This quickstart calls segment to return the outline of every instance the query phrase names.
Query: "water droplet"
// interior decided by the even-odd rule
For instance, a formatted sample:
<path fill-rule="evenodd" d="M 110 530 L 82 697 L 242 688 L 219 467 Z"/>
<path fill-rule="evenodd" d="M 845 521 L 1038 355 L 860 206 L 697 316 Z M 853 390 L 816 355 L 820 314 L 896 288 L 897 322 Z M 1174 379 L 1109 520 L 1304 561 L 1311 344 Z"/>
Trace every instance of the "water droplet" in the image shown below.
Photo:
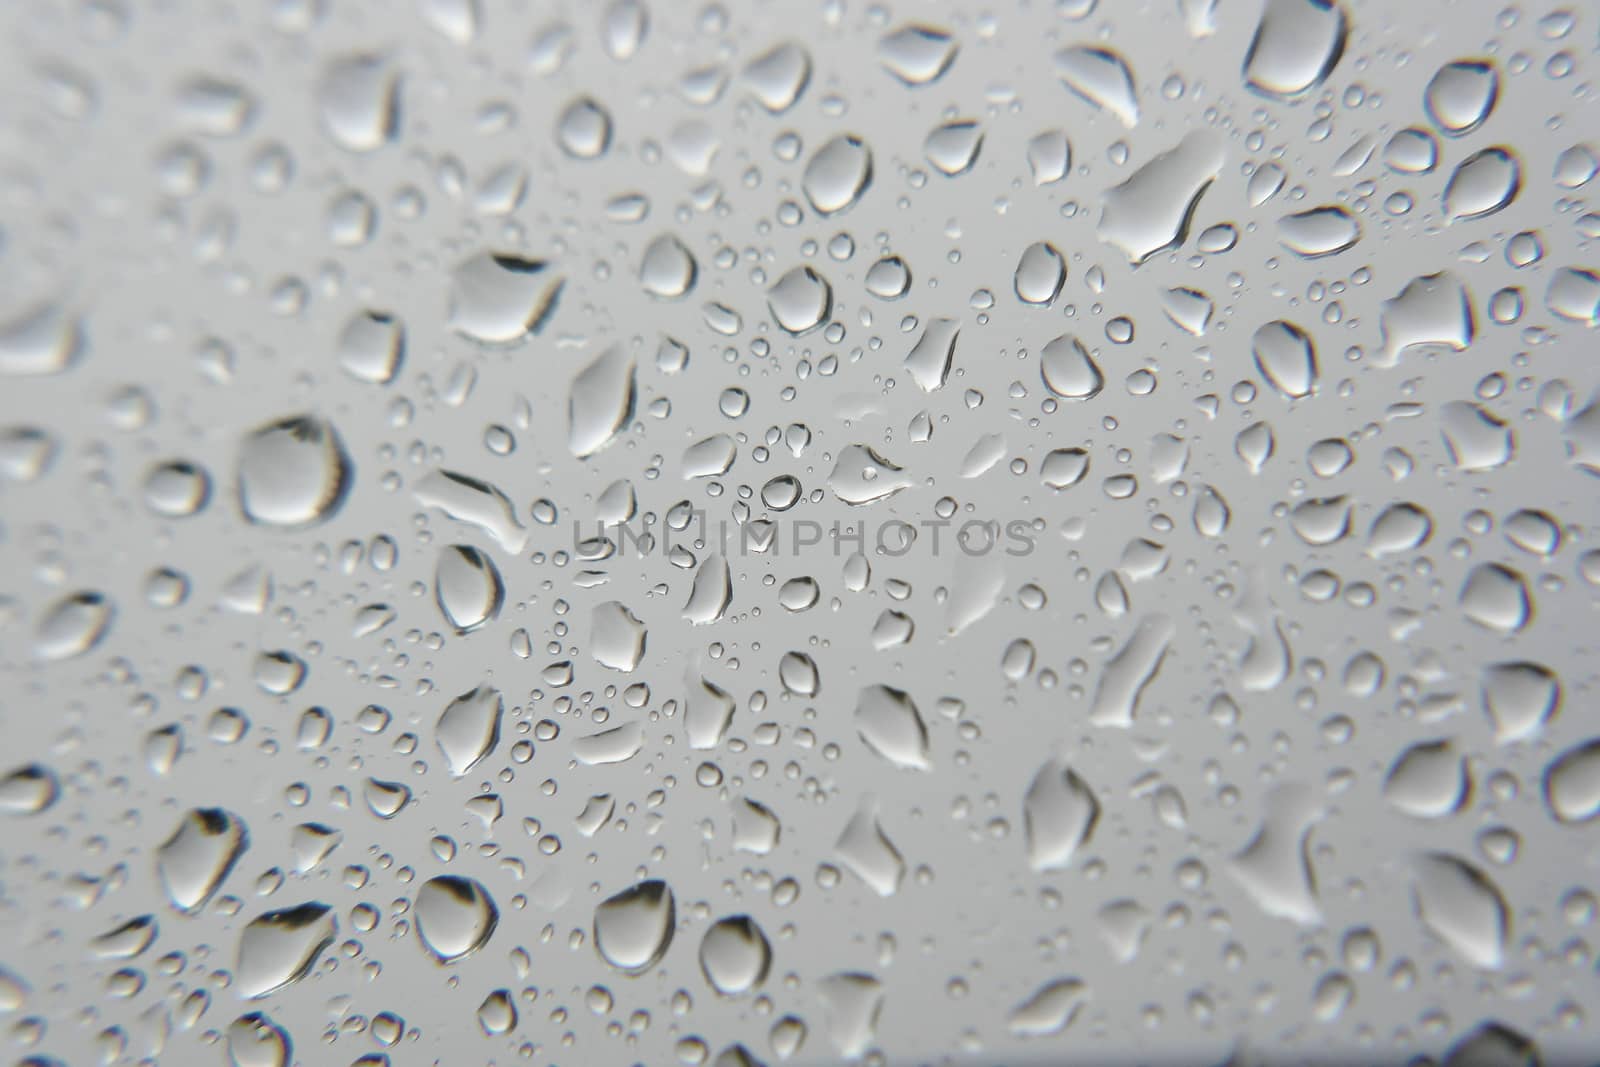
<path fill-rule="evenodd" d="M 863 687 L 859 694 L 853 720 L 862 739 L 871 750 L 894 766 L 918 770 L 931 770 L 927 728 L 915 704 L 905 691 L 879 684 Z"/>
<path fill-rule="evenodd" d="M 499 571 L 488 555 L 470 545 L 450 545 L 441 551 L 436 568 L 435 585 L 436 601 L 447 622 L 459 633 L 463 634 L 482 627 L 497 617 L 504 599 L 504 587 Z"/>
<path fill-rule="evenodd" d="M 331 61 L 323 73 L 317 93 L 319 109 L 324 128 L 339 146 L 353 152 L 371 152 L 398 138 L 400 121 L 398 73 L 384 57 L 373 55 L 350 55 Z"/>
<path fill-rule="evenodd" d="M 636 668 L 644 656 L 647 634 L 644 624 L 622 602 L 613 600 L 596 605 L 591 616 L 591 654 L 598 663 L 612 670 L 630 672 Z"/>
<path fill-rule="evenodd" d="M 242 996 L 257 999 L 305 977 L 337 935 L 338 925 L 329 906 L 318 901 L 265 913 L 248 923 L 241 935 L 235 981 Z"/>
<path fill-rule="evenodd" d="M 559 148 L 571 158 L 581 160 L 596 159 L 606 154 L 610 147 L 613 133 L 613 124 L 610 112 L 592 97 L 580 96 L 569 102 L 558 117 L 556 129 L 556 141 Z"/>
<path fill-rule="evenodd" d="M 354 470 L 342 441 L 331 423 L 317 415 L 294 415 L 264 425 L 246 434 L 239 445 L 236 473 L 239 508 L 245 519 L 253 524 L 300 530 L 326 522 L 338 512 L 352 489 Z"/>
<path fill-rule="evenodd" d="M 1051 393 L 1059 397 L 1075 400 L 1086 400 L 1098 395 L 1104 387 L 1104 377 L 1098 364 L 1075 336 L 1063 334 L 1046 344 L 1040 354 L 1040 367 L 1042 380 Z"/>
<path fill-rule="evenodd" d="M 1100 818 L 1100 805 L 1091 787 L 1070 767 L 1059 760 L 1051 759 L 1036 772 L 1024 796 L 1023 813 L 1029 865 L 1036 871 L 1060 870 L 1069 867 L 1075 854 L 1089 843 Z"/>
<path fill-rule="evenodd" d="M 825 323 L 832 308 L 832 289 L 828 281 L 809 266 L 802 265 L 785 272 L 767 291 L 768 306 L 779 326 L 791 335 L 800 336 L 815 330 Z"/>
<path fill-rule="evenodd" d="M 435 729 L 436 744 L 444 755 L 451 774 L 459 778 L 491 754 L 499 741 L 504 702 L 499 690 L 486 686 L 480 686 L 457 697 L 449 703 L 439 717 Z"/>
<path fill-rule="evenodd" d="M 1343 55 L 1348 33 L 1348 21 L 1342 6 L 1335 0 L 1268 0 L 1244 59 L 1243 74 L 1247 87 L 1261 95 L 1280 100 L 1296 100 L 1308 95 L 1327 79 Z"/>
<path fill-rule="evenodd" d="M 923 149 L 925 158 L 942 174 L 953 177 L 965 173 L 975 165 L 983 143 L 983 130 L 975 120 L 956 120 L 936 126 L 925 138 Z"/>
<path fill-rule="evenodd" d="M 1135 267 L 1162 251 L 1180 246 L 1185 239 L 1199 201 L 1220 172 L 1225 158 L 1224 143 L 1218 135 L 1207 131 L 1193 131 L 1185 135 L 1176 147 L 1151 159 L 1125 181 L 1105 192 L 1098 236 L 1122 250 Z"/>
<path fill-rule="evenodd" d="M 1507 148 L 1491 147 L 1473 154 L 1459 164 L 1447 181 L 1443 195 L 1443 204 L 1446 215 L 1453 220 L 1475 219 L 1495 214 L 1510 204 L 1516 198 L 1521 186 L 1521 167 L 1516 157 Z"/>
<path fill-rule="evenodd" d="M 609 446 L 633 418 L 636 395 L 636 362 L 619 346 L 613 346 L 602 353 L 574 378 L 569 395 L 569 423 L 568 446 L 574 456 L 584 460 Z"/>
<path fill-rule="evenodd" d="M 512 254 L 483 251 L 466 258 L 455 267 L 450 276 L 450 326 L 464 337 L 487 344 L 509 344 L 541 332 L 555 310 L 565 282 L 546 261 Z"/>
<path fill-rule="evenodd" d="M 1041 986 L 1011 1011 L 1008 1017 L 1008 1025 L 1012 1034 L 1022 1037 L 1047 1037 L 1062 1032 L 1074 1022 L 1089 1000 L 1087 987 L 1078 979 L 1062 978 L 1050 981 Z"/>
<path fill-rule="evenodd" d="M 214 894 L 248 845 L 248 834 L 243 822 L 235 816 L 218 808 L 192 809 L 182 818 L 173 834 L 155 850 L 157 871 L 172 906 L 181 912 L 192 913 L 199 911 Z"/>
<path fill-rule="evenodd" d="M 429 878 L 417 893 L 414 909 L 417 933 L 422 947 L 442 964 L 449 964 L 465 958 L 487 943 L 497 926 L 499 917 L 498 909 L 485 888 L 474 879 L 448 875 Z"/>
<path fill-rule="evenodd" d="M 675 898 L 669 886 L 662 880 L 645 880 L 608 898 L 596 907 L 593 924 L 594 942 L 599 955 L 610 965 L 625 972 L 636 974 L 644 972 L 661 960 L 670 945 L 676 926 Z"/>
<path fill-rule="evenodd" d="M 664 234 L 654 239 L 647 247 L 642 259 L 639 272 L 642 287 L 650 296 L 664 300 L 677 300 L 687 296 L 695 286 L 698 274 L 698 267 L 694 257 L 683 243 L 674 235 Z"/>
<path fill-rule="evenodd" d="M 920 24 L 908 24 L 888 33 L 880 39 L 877 50 L 880 61 L 885 69 L 907 86 L 915 87 L 928 85 L 940 78 L 952 66 L 958 51 L 958 46 L 950 34 L 942 30 Z"/>
<path fill-rule="evenodd" d="M 1361 229 L 1357 221 L 1344 208 L 1337 206 L 1324 206 L 1285 216 L 1279 220 L 1280 239 L 1284 246 L 1303 258 L 1312 259 L 1338 254 L 1354 246 L 1361 238 Z"/>
<path fill-rule="evenodd" d="M 105 637 L 115 617 L 115 606 L 109 598 L 97 591 L 82 591 L 64 597 L 53 603 L 42 615 L 35 629 L 35 653 L 41 660 L 60 661 L 84 655 L 96 648 Z"/>
<path fill-rule="evenodd" d="M 1466 761 L 1449 740 L 1415 743 L 1402 752 L 1389 768 L 1383 787 L 1384 797 L 1397 810 L 1416 818 L 1441 818 L 1459 811 L 1470 795 L 1471 784 Z"/>
<path fill-rule="evenodd" d="M 1066 48 L 1054 53 L 1055 72 L 1072 92 L 1096 108 L 1111 112 L 1123 125 L 1131 127 L 1137 124 L 1139 117 L 1137 98 L 1132 72 L 1123 57 L 1108 49 L 1081 45 Z"/>
<path fill-rule="evenodd" d="M 765 934 L 757 923 L 746 914 L 720 919 L 708 928 L 702 940 L 699 951 L 700 966 L 709 984 L 719 993 L 726 996 L 738 996 L 759 987 L 766 977 L 771 961 L 771 949 Z"/>
<path fill-rule="evenodd" d="M 1443 64 L 1435 73 L 1424 90 L 1424 107 L 1429 118 L 1440 131 L 1451 137 L 1465 136 L 1481 126 L 1495 107 L 1499 91 L 1499 76 L 1496 67 L 1487 60 L 1459 60 Z"/>
<path fill-rule="evenodd" d="M 855 204 L 870 185 L 873 175 L 873 163 L 871 150 L 863 139 L 853 134 L 840 134 L 825 142 L 814 154 L 803 172 L 801 184 L 806 197 L 816 211 L 825 216 L 842 212 Z"/>
<path fill-rule="evenodd" d="M 1047 306 L 1055 300 L 1066 278 L 1067 268 L 1062 256 L 1053 245 L 1043 242 L 1036 242 L 1024 249 L 1014 273 L 1014 289 L 1018 299 L 1030 305 Z"/>
<path fill-rule="evenodd" d="M 1510 918 L 1500 890 L 1482 871 L 1455 856 L 1438 852 L 1419 855 L 1413 864 L 1413 891 L 1415 908 L 1421 921 L 1452 950 L 1474 966 L 1483 969 L 1496 969 L 1502 964 L 1506 941 L 1510 933 Z"/>
<path fill-rule="evenodd" d="M 890 840 L 879 823 L 875 801 L 869 797 L 863 799 L 857 811 L 846 825 L 834 848 L 844 866 L 882 898 L 897 892 L 904 878 L 906 866 L 903 856 Z"/>

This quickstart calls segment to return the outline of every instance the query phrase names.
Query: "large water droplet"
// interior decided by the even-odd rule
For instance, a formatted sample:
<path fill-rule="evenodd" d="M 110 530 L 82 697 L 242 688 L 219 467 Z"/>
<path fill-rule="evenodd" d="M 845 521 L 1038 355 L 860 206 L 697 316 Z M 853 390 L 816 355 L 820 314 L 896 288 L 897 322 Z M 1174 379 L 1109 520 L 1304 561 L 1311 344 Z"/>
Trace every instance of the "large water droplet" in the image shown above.
<path fill-rule="evenodd" d="M 832 289 L 827 280 L 809 266 L 801 265 L 786 271 L 767 291 L 767 301 L 774 318 L 782 329 L 791 335 L 800 336 L 815 330 L 825 323 L 832 308 Z"/>
<path fill-rule="evenodd" d="M 475 547 L 464 545 L 450 545 L 441 551 L 436 568 L 435 583 L 436 601 L 447 622 L 459 633 L 463 634 L 484 626 L 498 615 L 504 599 L 504 586 L 498 569 L 490 557 Z"/>
<path fill-rule="evenodd" d="M 1482 671 L 1481 692 L 1484 709 L 1494 729 L 1496 741 L 1503 744 L 1532 739 L 1538 735 L 1557 712 L 1562 696 L 1560 680 L 1547 666 L 1527 661 L 1509 661 L 1491 664 Z"/>
<path fill-rule="evenodd" d="M 248 844 L 248 835 L 244 824 L 238 817 L 218 808 L 192 809 L 183 816 L 173 834 L 155 850 L 157 871 L 173 908 L 190 914 L 202 908 L 225 879 Z"/>
<path fill-rule="evenodd" d="M 1121 249 L 1135 267 L 1164 250 L 1178 247 L 1186 239 L 1193 216 L 1203 194 L 1220 172 L 1226 156 L 1223 139 L 1209 131 L 1190 131 L 1174 148 L 1151 159 L 1122 183 L 1107 191 L 1104 197 L 1102 215 L 1098 228 L 1099 237 Z"/>
<path fill-rule="evenodd" d="M 1498 100 L 1499 76 L 1496 67 L 1488 60 L 1459 60 L 1443 64 L 1435 73 L 1424 90 L 1424 107 L 1429 118 L 1440 131 L 1452 137 L 1463 136 L 1475 130 L 1488 118 Z"/>
<path fill-rule="evenodd" d="M 927 728 L 915 704 L 905 691 L 876 683 L 860 690 L 853 720 L 862 739 L 872 751 L 897 767 L 921 770 L 931 769 Z"/>
<path fill-rule="evenodd" d="M 1309 336 L 1296 324 L 1278 319 L 1259 327 L 1252 336 L 1252 351 L 1257 369 L 1278 392 L 1288 399 L 1299 399 L 1310 395 L 1315 388 L 1318 370 L 1315 349 Z"/>
<path fill-rule="evenodd" d="M 1474 966 L 1484 969 L 1497 969 L 1502 963 L 1506 941 L 1510 932 L 1510 917 L 1500 890 L 1482 871 L 1458 857 L 1439 852 L 1418 855 L 1413 865 L 1413 897 L 1420 920 L 1451 949 Z"/>
<path fill-rule="evenodd" d="M 646 880 L 608 898 L 595 908 L 593 925 L 594 943 L 599 955 L 614 968 L 633 974 L 643 973 L 662 959 L 671 943 L 676 924 L 675 897 L 666 882 L 659 880 Z"/>
<path fill-rule="evenodd" d="M 1123 57 L 1110 49 L 1081 45 L 1065 48 L 1055 53 L 1054 61 L 1057 74 L 1072 92 L 1095 107 L 1111 112 L 1127 127 L 1137 125 L 1139 113 L 1132 72 Z"/>
<path fill-rule="evenodd" d="M 1243 72 L 1246 84 L 1251 90 L 1273 99 L 1294 100 L 1308 95 L 1327 79 L 1343 55 L 1348 33 L 1348 21 L 1342 6 L 1335 0 L 1268 0 L 1244 59 Z"/>
<path fill-rule="evenodd" d="M 878 820 L 876 804 L 872 797 L 865 797 L 836 842 L 835 850 L 843 864 L 877 894 L 886 897 L 896 893 L 904 878 L 906 866 L 903 856 L 890 840 Z"/>
<path fill-rule="evenodd" d="M 840 134 L 825 142 L 812 156 L 803 173 L 801 183 L 803 191 L 814 209 L 822 215 L 830 215 L 843 211 L 856 203 L 871 183 L 873 172 L 872 153 L 865 140 L 853 134 Z"/>
<path fill-rule="evenodd" d="M 1319 207 L 1285 216 L 1279 220 L 1280 239 L 1283 244 L 1302 258 L 1313 259 L 1334 255 L 1352 247 L 1361 239 L 1361 229 L 1355 218 L 1344 208 L 1336 205 Z"/>
<path fill-rule="evenodd" d="M 1007 1022 L 1012 1034 L 1023 1037 L 1044 1037 L 1060 1033 L 1074 1022 L 1088 1001 L 1088 989 L 1081 981 L 1071 978 L 1062 978 L 1050 981 L 1041 986 L 1010 1012 Z"/>
<path fill-rule="evenodd" d="M 348 497 L 353 480 L 353 466 L 334 425 L 322 418 L 310 414 L 291 416 L 266 424 L 245 435 L 239 447 L 236 473 L 239 508 L 246 520 L 254 524 L 301 530 L 327 521 L 335 515 Z"/>
<path fill-rule="evenodd" d="M 581 96 L 569 102 L 558 117 L 555 134 L 557 145 L 569 157 L 580 160 L 593 160 L 605 155 L 611 145 L 613 124 L 610 112 L 592 97 Z"/>
<path fill-rule="evenodd" d="M 975 165 L 983 143 L 982 127 L 974 120 L 954 120 L 935 127 L 925 139 L 923 147 L 924 156 L 935 169 L 947 176 L 956 176 L 965 173 Z"/>
<path fill-rule="evenodd" d="M 752 93 L 765 109 L 774 114 L 780 114 L 792 107 L 806 89 L 812 73 L 812 61 L 809 53 L 800 43 L 786 42 L 771 48 L 751 60 L 744 69 L 744 75 Z"/>
<path fill-rule="evenodd" d="M 1495 214 L 1510 204 L 1521 188 L 1521 168 L 1516 156 L 1506 148 L 1496 146 L 1481 150 L 1461 162 L 1450 176 L 1443 193 L 1443 204 L 1446 215 L 1453 220 L 1475 219 Z"/>
<path fill-rule="evenodd" d="M 251 921 L 241 934 L 235 979 L 241 995 L 250 998 L 262 997 L 307 975 L 322 953 L 337 936 L 338 925 L 330 906 L 319 902 L 313 902 L 266 913 Z"/>
<path fill-rule="evenodd" d="M 609 446 L 633 418 L 636 395 L 636 361 L 619 346 L 613 346 L 596 357 L 572 382 L 568 406 L 569 421 L 568 446 L 573 455 L 581 459 L 591 456 Z"/>
<path fill-rule="evenodd" d="M 1078 338 L 1072 335 L 1061 335 L 1047 343 L 1041 351 L 1039 358 L 1041 377 L 1045 385 L 1055 396 L 1075 400 L 1086 400 L 1097 396 L 1104 387 L 1104 376 L 1098 364 Z"/>
<path fill-rule="evenodd" d="M 654 239 L 647 247 L 642 258 L 639 273 L 641 285 L 650 296 L 663 300 L 677 300 L 687 296 L 694 288 L 698 275 L 698 266 L 692 253 L 674 234 L 663 234 Z"/>
<path fill-rule="evenodd" d="M 1060 760 L 1052 759 L 1044 764 L 1035 774 L 1024 796 L 1023 813 L 1029 865 L 1036 871 L 1060 870 L 1068 867 L 1076 853 L 1090 841 L 1100 817 L 1100 805 L 1091 787 L 1070 767 Z"/>
<path fill-rule="evenodd" d="M 115 606 L 109 598 L 98 591 L 86 590 L 63 597 L 46 609 L 36 625 L 34 651 L 40 659 L 51 661 L 65 660 L 84 655 L 96 648 L 105 637 L 115 617 Z"/>
<path fill-rule="evenodd" d="M 1032 305 L 1047 306 L 1056 299 L 1066 278 L 1067 268 L 1061 253 L 1052 245 L 1041 241 L 1028 246 L 1021 255 L 1013 276 L 1014 290 L 1019 300 Z"/>
<path fill-rule="evenodd" d="M 450 325 L 462 336 L 487 344 L 510 344 L 541 331 L 554 312 L 565 281 L 544 260 L 483 250 L 461 261 L 452 271 L 450 281 Z"/>
<path fill-rule="evenodd" d="M 758 988 L 765 979 L 771 960 L 771 949 L 765 934 L 757 923 L 746 914 L 721 919 L 708 928 L 700 945 L 699 960 L 702 971 L 710 985 L 719 993 L 726 996 L 736 996 Z"/>
<path fill-rule="evenodd" d="M 460 777 L 492 753 L 499 740 L 504 703 L 500 690 L 486 686 L 480 686 L 457 697 L 448 704 L 438 719 L 435 730 L 436 743 L 444 755 L 452 776 Z"/>
<path fill-rule="evenodd" d="M 1460 810 L 1469 796 L 1471 785 L 1466 760 L 1448 740 L 1415 743 L 1401 753 L 1390 767 L 1383 786 L 1384 798 L 1397 809 L 1416 818 L 1441 818 Z"/>
<path fill-rule="evenodd" d="M 1562 823 L 1585 823 L 1600 815 L 1600 738 L 1592 738 L 1568 747 L 1549 762 L 1544 773 L 1544 796 L 1550 811 Z"/>
<path fill-rule="evenodd" d="M 332 139 L 343 148 L 355 152 L 371 152 L 398 138 L 400 121 L 398 74 L 384 57 L 373 55 L 350 55 L 331 61 L 323 74 L 317 93 L 319 110 L 324 127 Z"/>
<path fill-rule="evenodd" d="M 73 365 L 84 352 L 85 342 L 80 320 L 59 303 L 44 303 L 32 307 L 0 323 L 0 373 L 10 376 L 37 376 L 58 374 Z"/>
<path fill-rule="evenodd" d="M 499 916 L 497 907 L 485 888 L 474 879 L 445 875 L 429 879 L 418 892 L 414 908 L 416 928 L 421 946 L 442 964 L 449 964 L 468 956 L 486 944 L 496 928 Z"/>
<path fill-rule="evenodd" d="M 948 32 L 920 24 L 908 24 L 888 33 L 880 39 L 877 51 L 883 67 L 907 86 L 916 87 L 930 84 L 942 76 L 954 62 L 958 49 L 957 44 Z"/>
<path fill-rule="evenodd" d="M 591 654 L 598 663 L 612 670 L 630 672 L 636 668 L 644 655 L 647 635 L 645 625 L 622 602 L 613 600 L 596 605 L 591 614 Z"/>

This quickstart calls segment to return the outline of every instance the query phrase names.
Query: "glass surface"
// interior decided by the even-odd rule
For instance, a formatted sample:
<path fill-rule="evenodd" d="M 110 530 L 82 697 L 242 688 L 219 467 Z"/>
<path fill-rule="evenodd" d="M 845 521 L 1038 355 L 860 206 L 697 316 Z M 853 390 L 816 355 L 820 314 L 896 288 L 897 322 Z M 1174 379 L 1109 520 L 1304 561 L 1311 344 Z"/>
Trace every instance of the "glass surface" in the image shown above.
<path fill-rule="evenodd" d="M 37 1064 L 1208 1064 L 1583 1064 L 1600 1056 L 1595 931 L 1600 860 L 1600 720 L 1595 720 L 1600 448 L 1600 138 L 1594 5 L 1370 0 L 1060 0 L 1054 3 L 19 0 L 0 6 L 0 823 L 0 1030 L 9 1060 Z"/>

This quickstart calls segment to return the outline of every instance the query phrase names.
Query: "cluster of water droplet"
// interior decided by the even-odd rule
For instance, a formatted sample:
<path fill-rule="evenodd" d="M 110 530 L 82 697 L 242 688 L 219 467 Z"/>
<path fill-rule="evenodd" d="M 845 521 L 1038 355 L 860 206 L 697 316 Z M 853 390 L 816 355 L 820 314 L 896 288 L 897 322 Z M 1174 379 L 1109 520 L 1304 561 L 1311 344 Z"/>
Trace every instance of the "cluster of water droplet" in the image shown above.
<path fill-rule="evenodd" d="M 1590 720 L 1600 464 L 1600 219 L 1591 10 L 1306 0 L 974 7 L 613 1 L 563 14 L 470 0 L 370 4 L 293 0 L 227 9 L 85 0 L 0 11 L 13 52 L 0 152 L 0 501 L 0 661 L 5 677 L 0 998 L 20 1063 L 715 1063 L 922 1058 L 1229 1061 L 1338 1055 L 1353 1062 L 1527 1063 L 1593 1049 L 1600 730 Z"/>

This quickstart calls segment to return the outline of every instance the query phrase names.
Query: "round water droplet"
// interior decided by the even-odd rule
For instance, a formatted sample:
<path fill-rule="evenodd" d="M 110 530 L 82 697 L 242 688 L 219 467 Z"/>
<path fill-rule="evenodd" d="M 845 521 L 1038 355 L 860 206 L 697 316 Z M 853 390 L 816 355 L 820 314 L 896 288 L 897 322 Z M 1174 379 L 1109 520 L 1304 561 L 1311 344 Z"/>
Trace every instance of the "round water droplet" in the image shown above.
<path fill-rule="evenodd" d="M 771 961 L 771 949 L 768 940 L 758 924 L 748 916 L 740 915 L 722 919 L 712 925 L 703 937 L 699 951 L 700 965 L 708 983 L 719 993 L 726 996 L 737 996 L 759 987 L 766 977 Z"/>
<path fill-rule="evenodd" d="M 832 289 L 829 283 L 811 267 L 803 265 L 790 269 L 769 288 L 767 295 L 768 306 L 779 326 L 791 335 L 800 336 L 815 330 L 826 322 L 832 307 Z"/>
<path fill-rule="evenodd" d="M 488 942 L 498 924 L 498 909 L 485 888 L 474 879 L 447 875 L 428 879 L 418 892 L 414 907 L 416 927 L 420 943 L 439 963 L 453 963 L 471 954 Z"/>
<path fill-rule="evenodd" d="M 244 518 L 254 524 L 296 529 L 321 524 L 334 516 L 347 498 L 353 479 L 353 468 L 339 436 L 330 422 L 314 415 L 297 415 L 269 423 L 247 434 L 239 446 L 236 477 L 239 506 Z"/>
<path fill-rule="evenodd" d="M 557 120 L 556 141 L 561 150 L 570 157 L 582 160 L 595 159 L 604 155 L 610 147 L 612 136 L 612 119 L 610 113 L 592 97 L 577 97 L 566 105 Z"/>

